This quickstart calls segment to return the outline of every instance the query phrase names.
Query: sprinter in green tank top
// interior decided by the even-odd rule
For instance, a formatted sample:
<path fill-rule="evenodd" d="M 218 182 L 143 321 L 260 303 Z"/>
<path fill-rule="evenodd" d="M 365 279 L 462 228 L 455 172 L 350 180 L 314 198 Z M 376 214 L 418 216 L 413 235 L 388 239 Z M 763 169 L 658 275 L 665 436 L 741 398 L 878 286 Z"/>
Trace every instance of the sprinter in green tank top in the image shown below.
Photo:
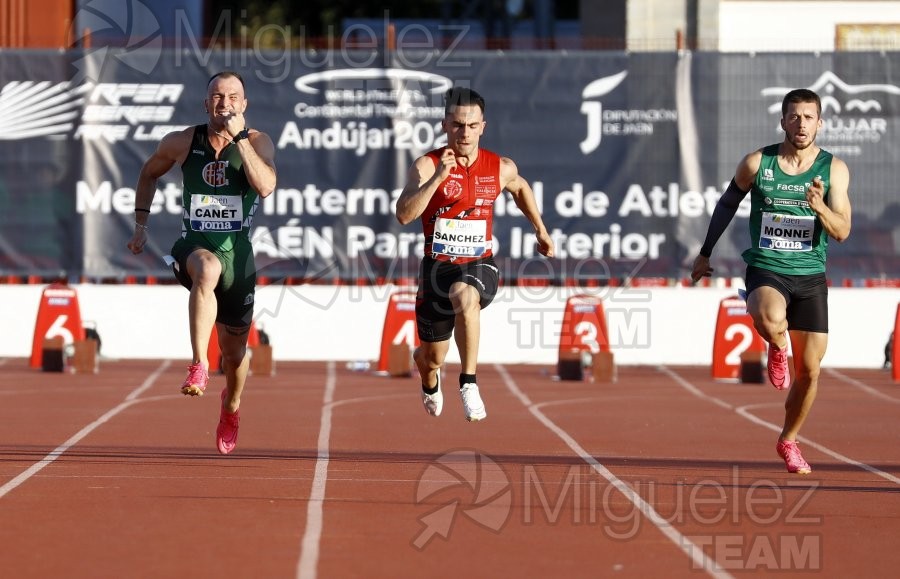
<path fill-rule="evenodd" d="M 785 133 L 784 142 L 765 147 L 745 156 L 738 166 L 734 177 L 714 210 L 706 239 L 693 265 L 692 277 L 695 282 L 712 273 L 709 260 L 713 247 L 730 222 L 746 193 L 751 192 L 750 247 L 742 254 L 746 264 L 747 308 L 761 337 L 769 342 L 768 373 L 770 381 L 778 390 L 790 387 L 785 404 L 785 421 L 775 449 L 791 473 L 806 474 L 812 471 L 801 455 L 796 439 L 816 397 L 821 362 L 827 347 L 828 318 L 825 267 L 828 237 L 841 242 L 848 237 L 851 227 L 851 206 L 848 193 L 850 177 L 847 164 L 815 145 L 816 133 L 822 127 L 820 97 L 808 89 L 795 89 L 783 98 L 781 126 Z M 793 384 L 788 367 L 788 338 L 794 355 Z"/>
<path fill-rule="evenodd" d="M 204 104 L 208 117 L 206 124 L 171 133 L 162 139 L 157 149 L 143 165 L 136 189 L 134 234 L 127 247 L 135 254 L 141 253 L 147 241 L 148 219 L 159 179 L 176 164 L 181 165 L 183 176 L 183 215 L 182 234 L 172 248 L 173 266 L 176 277 L 189 291 L 189 324 L 193 358 L 181 390 L 185 395 L 202 395 L 208 382 L 208 348 L 212 329 L 216 323 L 225 381 L 216 439 L 218 450 L 225 455 L 235 447 L 239 423 L 239 406 L 249 367 L 247 343 L 253 312 L 256 274 L 249 232 L 259 198 L 269 196 L 275 189 L 274 144 L 268 135 L 247 127 L 244 115 L 248 102 L 245 96 L 243 79 L 236 72 L 222 71 L 209 80 Z"/>

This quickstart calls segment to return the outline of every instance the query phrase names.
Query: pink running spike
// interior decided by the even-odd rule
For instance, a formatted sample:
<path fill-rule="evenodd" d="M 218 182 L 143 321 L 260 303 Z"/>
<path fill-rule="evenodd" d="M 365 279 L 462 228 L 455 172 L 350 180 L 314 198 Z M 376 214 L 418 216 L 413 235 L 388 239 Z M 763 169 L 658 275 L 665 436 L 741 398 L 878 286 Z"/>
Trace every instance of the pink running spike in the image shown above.
<path fill-rule="evenodd" d="M 236 447 L 240 418 L 240 409 L 236 410 L 233 414 L 228 412 L 224 406 L 224 402 L 227 392 L 227 387 L 222 392 L 221 396 L 223 403 L 220 412 L 220 418 L 216 433 L 216 440 L 218 451 L 222 454 L 228 454 Z"/>
<path fill-rule="evenodd" d="M 788 472 L 799 474 L 807 474 L 811 473 L 811 468 L 807 462 L 803 459 L 797 441 L 781 440 L 776 444 L 776 450 L 779 456 L 785 461 Z"/>
<path fill-rule="evenodd" d="M 181 388 L 181 394 L 193 396 L 202 396 L 205 389 L 208 383 L 209 379 L 207 368 L 198 362 L 189 366 L 188 369 L 189 373 Z"/>
<path fill-rule="evenodd" d="M 790 385 L 790 378 L 788 364 L 788 350 L 787 346 L 780 349 L 770 342 L 768 349 L 768 359 L 767 368 L 769 380 L 776 389 L 781 390 L 787 389 Z"/>

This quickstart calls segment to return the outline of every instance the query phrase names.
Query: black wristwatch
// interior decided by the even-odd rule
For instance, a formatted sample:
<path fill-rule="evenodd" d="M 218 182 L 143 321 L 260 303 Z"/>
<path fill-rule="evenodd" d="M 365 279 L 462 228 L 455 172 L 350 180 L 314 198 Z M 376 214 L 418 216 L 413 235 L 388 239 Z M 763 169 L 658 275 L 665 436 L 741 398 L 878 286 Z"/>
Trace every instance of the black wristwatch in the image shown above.
<path fill-rule="evenodd" d="M 233 137 L 232 142 L 236 143 L 241 140 L 249 137 L 249 130 L 246 128 L 239 132 Z"/>

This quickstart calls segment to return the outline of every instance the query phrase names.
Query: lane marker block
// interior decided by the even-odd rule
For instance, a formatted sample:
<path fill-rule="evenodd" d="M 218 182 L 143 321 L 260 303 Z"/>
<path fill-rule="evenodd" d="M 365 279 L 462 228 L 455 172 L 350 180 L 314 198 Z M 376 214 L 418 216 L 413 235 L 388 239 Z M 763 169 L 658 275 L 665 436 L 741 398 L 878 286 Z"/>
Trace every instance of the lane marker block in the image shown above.
<path fill-rule="evenodd" d="M 748 365 L 755 363 L 753 353 L 759 355 L 755 362 L 761 364 L 761 359 L 767 350 L 767 345 L 754 328 L 751 316 L 747 313 L 746 302 L 738 296 L 723 298 L 720 303 L 716 322 L 712 356 L 712 375 L 713 379 L 732 380 L 740 380 L 742 370 L 742 359 L 746 360 Z M 747 368 L 748 378 L 752 377 L 752 368 Z"/>
<path fill-rule="evenodd" d="M 255 376 L 271 376 L 275 374 L 275 363 L 271 344 L 264 344 L 260 343 L 257 345 L 249 348 L 251 357 L 250 360 L 250 373 Z"/>
<path fill-rule="evenodd" d="M 583 380 L 585 366 L 590 365 L 594 382 L 610 382 L 615 380 L 616 375 L 614 357 L 610 347 L 607 323 L 603 303 L 601 298 L 584 294 L 570 296 L 566 303 L 560 334 L 557 373 L 561 380 Z"/>
<path fill-rule="evenodd" d="M 409 291 L 397 291 L 390 296 L 384 320 L 377 371 L 394 376 L 407 376 L 411 374 L 411 357 L 410 352 L 420 344 L 416 328 L 415 310 L 416 300 L 416 293 Z"/>
<path fill-rule="evenodd" d="M 560 351 L 558 361 L 557 374 L 560 380 L 567 381 L 580 381 L 584 380 L 584 363 L 581 351 L 576 349 L 572 350 Z"/>
<path fill-rule="evenodd" d="M 44 339 L 42 346 L 40 368 L 46 372 L 64 372 L 67 366 L 67 362 L 65 352 L 65 344 L 63 336 L 55 336 L 53 337 Z"/>
<path fill-rule="evenodd" d="M 98 373 L 99 369 L 98 343 L 96 339 L 87 339 L 74 342 L 74 348 L 72 358 L 72 369 L 77 373 Z"/>
<path fill-rule="evenodd" d="M 406 342 L 398 344 L 391 344 L 389 350 L 387 373 L 393 377 L 408 377 L 412 375 L 412 369 L 413 365 L 412 356 L 412 349 Z"/>
<path fill-rule="evenodd" d="M 49 284 L 42 292 L 36 319 L 30 361 L 30 368 L 42 368 L 42 354 L 45 340 L 49 338 L 61 337 L 65 346 L 71 345 L 76 342 L 85 340 L 85 330 L 83 326 L 77 294 L 75 290 L 66 284 L 61 282 Z"/>
<path fill-rule="evenodd" d="M 746 350 L 740 354 L 740 370 L 739 374 L 741 383 L 765 383 L 763 368 L 763 356 L 762 352 Z"/>

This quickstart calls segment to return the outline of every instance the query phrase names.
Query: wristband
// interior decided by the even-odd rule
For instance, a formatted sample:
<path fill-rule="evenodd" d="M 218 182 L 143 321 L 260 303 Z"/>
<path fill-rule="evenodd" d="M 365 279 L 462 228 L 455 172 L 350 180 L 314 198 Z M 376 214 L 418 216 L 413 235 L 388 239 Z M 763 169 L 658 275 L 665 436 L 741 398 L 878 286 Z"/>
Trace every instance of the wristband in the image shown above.
<path fill-rule="evenodd" d="M 149 228 L 147 225 L 139 223 L 140 222 L 135 221 L 135 226 L 136 226 L 146 231 L 147 230 L 149 230 Z"/>
<path fill-rule="evenodd" d="M 134 210 L 135 212 L 139 212 L 150 213 L 150 209 L 141 208 L 137 208 L 137 206 Z"/>
<path fill-rule="evenodd" d="M 249 137 L 249 130 L 246 128 L 238 132 L 233 138 L 231 142 L 236 143 L 241 140 Z"/>

